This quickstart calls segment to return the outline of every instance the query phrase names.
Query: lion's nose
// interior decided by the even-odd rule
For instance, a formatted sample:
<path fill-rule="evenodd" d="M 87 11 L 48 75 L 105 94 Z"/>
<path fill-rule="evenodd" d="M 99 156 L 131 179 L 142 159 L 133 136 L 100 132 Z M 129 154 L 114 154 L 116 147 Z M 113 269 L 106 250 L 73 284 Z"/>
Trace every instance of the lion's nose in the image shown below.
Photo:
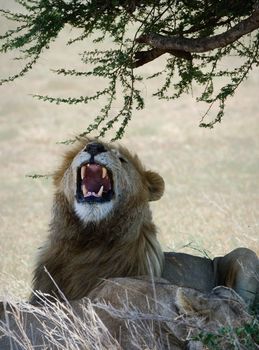
<path fill-rule="evenodd" d="M 95 142 L 91 143 L 89 143 L 84 150 L 84 151 L 88 152 L 91 156 L 94 156 L 100 153 L 105 152 L 107 151 L 103 145 L 99 143 Z"/>

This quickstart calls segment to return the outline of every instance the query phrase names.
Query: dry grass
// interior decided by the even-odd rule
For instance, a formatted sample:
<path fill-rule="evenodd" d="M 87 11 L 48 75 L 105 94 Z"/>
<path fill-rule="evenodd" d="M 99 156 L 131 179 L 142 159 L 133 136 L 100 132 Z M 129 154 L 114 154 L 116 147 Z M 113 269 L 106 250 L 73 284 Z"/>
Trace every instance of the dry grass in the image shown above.
<path fill-rule="evenodd" d="M 153 309 L 147 314 L 132 305 L 126 299 L 123 309 L 118 309 L 104 302 L 93 303 L 89 300 L 85 300 L 80 306 L 80 313 L 69 304 L 65 304 L 58 301 L 52 302 L 45 300 L 45 305 L 40 308 L 24 302 L 19 302 L 9 297 L 8 302 L 9 310 L 4 321 L 0 321 L 0 343 L 2 350 L 12 349 L 27 350 L 41 349 L 64 350 L 122 350 L 121 344 L 119 335 L 118 340 L 112 336 L 109 330 L 98 315 L 98 310 L 104 310 L 115 319 L 125 321 L 125 330 L 129 340 L 127 349 L 165 350 L 171 348 L 167 343 L 170 330 L 161 332 L 161 327 L 165 328 L 167 322 L 179 323 L 179 327 L 183 322 L 183 319 L 173 314 L 168 318 L 155 314 Z M 172 333 L 170 336 L 178 346 L 173 349 L 177 350 L 183 349 L 184 341 L 179 339 Z M 195 320 L 195 327 L 199 324 L 198 320 Z M 7 337 L 5 340 L 1 339 L 3 336 Z M 194 320 L 192 325 L 194 328 Z"/>
<path fill-rule="evenodd" d="M 166 192 L 162 200 L 153 204 L 154 216 L 160 231 L 159 238 L 166 250 L 173 249 L 177 250 L 191 242 L 199 249 L 208 251 L 211 256 L 220 255 L 239 246 L 245 246 L 253 249 L 259 254 L 258 214 L 259 194 L 259 164 L 258 160 L 259 140 L 259 110 L 257 104 L 259 80 L 259 71 L 255 70 L 229 103 L 223 123 L 212 130 L 202 130 L 197 125 L 205 107 L 196 103 L 193 96 L 186 96 L 177 101 L 163 102 L 150 97 L 158 82 L 148 81 L 141 86 L 147 97 L 145 110 L 136 113 L 124 139 L 123 143 L 137 152 L 147 166 L 160 172 L 166 182 Z M 74 47 L 65 47 L 65 41 L 70 32 L 70 28 L 65 28 L 56 42 L 51 45 L 51 49 L 45 52 L 35 69 L 24 78 L 0 87 L 0 110 L 1 118 L 0 141 L 0 196 L 1 200 L 0 217 L 0 254 L 1 258 L 0 271 L 0 295 L 10 291 L 21 297 L 27 297 L 28 288 L 17 289 L 12 277 L 21 281 L 25 285 L 29 285 L 36 250 L 46 236 L 50 212 L 52 192 L 51 180 L 33 180 L 25 177 L 26 174 L 39 173 L 50 173 L 56 167 L 62 153 L 67 146 L 57 145 L 57 141 L 63 140 L 85 129 L 100 107 L 98 102 L 92 105 L 68 106 L 58 106 L 34 100 L 29 94 L 37 93 L 61 96 L 90 94 L 100 82 L 81 80 L 73 80 L 55 76 L 49 69 L 60 67 L 73 67 L 80 64 L 77 54 L 88 46 L 84 42 Z M 10 60 L 10 56 L 0 55 L 0 74 L 2 78 L 16 71 L 21 63 Z M 141 69 L 146 76 L 162 64 L 162 60 L 158 60 Z M 0 6 L 13 7 L 12 1 L 2 0 Z M 1 34 L 9 24 L 1 19 L 0 28 Z M 232 65 L 239 59 L 234 57 L 222 64 Z"/>
<path fill-rule="evenodd" d="M 106 327 L 98 316 L 91 303 L 84 304 L 82 308 L 83 316 L 81 317 L 75 312 L 69 304 L 47 302 L 45 306 L 40 308 L 26 303 L 19 303 L 17 308 L 17 303 L 9 300 L 9 307 L 13 316 L 6 314 L 6 322 L 0 322 L 0 329 L 1 335 L 8 337 L 6 350 L 9 345 L 11 349 L 27 350 L 31 350 L 39 348 L 43 349 L 70 350 L 89 349 L 107 350 L 105 349 L 117 350 L 121 349 L 117 341 L 111 335 Z"/>
<path fill-rule="evenodd" d="M 45 298 L 42 294 L 37 294 L 42 300 L 43 305 L 38 307 L 6 297 L 6 308 L 5 317 L 0 319 L 0 344 L 1 350 L 31 350 L 35 349 L 70 350 L 126 350 L 167 350 L 171 349 L 178 350 L 188 349 L 193 350 L 211 349 L 216 350 L 224 349 L 229 350 L 258 350 L 258 322 L 248 315 L 243 307 L 243 303 L 236 295 L 231 296 L 227 290 L 221 295 L 216 292 L 214 296 L 196 295 L 194 300 L 191 292 L 186 288 L 183 292 L 189 309 L 185 313 L 180 312 L 183 306 L 175 296 L 170 294 L 170 303 L 165 293 L 163 298 L 157 299 L 153 288 L 154 296 L 150 297 L 150 291 L 143 297 L 138 289 L 133 294 L 125 283 L 118 289 L 120 282 L 114 280 L 106 283 L 114 283 L 114 288 L 105 300 L 91 301 L 86 298 L 80 301 L 70 303 L 57 301 L 53 302 Z M 197 307 L 195 315 L 192 310 L 192 306 Z M 219 308 L 222 315 L 216 314 Z M 195 300 L 204 297 L 201 302 Z M 206 309 L 211 306 L 211 313 Z M 117 294 L 117 302 L 113 294 Z M 207 344 L 204 348 L 201 343 Z M 160 287 L 158 293 L 162 292 Z"/>

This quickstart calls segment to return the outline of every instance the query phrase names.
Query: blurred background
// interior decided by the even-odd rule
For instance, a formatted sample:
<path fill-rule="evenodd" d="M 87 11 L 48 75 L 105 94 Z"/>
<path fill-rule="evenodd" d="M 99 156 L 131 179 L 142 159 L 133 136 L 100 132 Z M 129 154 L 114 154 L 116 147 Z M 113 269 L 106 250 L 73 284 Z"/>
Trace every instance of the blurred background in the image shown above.
<path fill-rule="evenodd" d="M 239 246 L 249 247 L 259 253 L 259 110 L 258 106 L 259 90 L 259 69 L 253 72 L 228 103 L 223 121 L 212 130 L 199 128 L 199 121 L 207 107 L 194 101 L 199 91 L 194 85 L 192 93 L 174 101 L 167 102 L 151 97 L 160 81 L 143 81 L 142 90 L 146 99 L 146 109 L 136 112 L 121 142 L 139 155 L 146 167 L 158 171 L 166 181 L 165 195 L 161 200 L 152 204 L 154 218 L 159 230 L 158 237 L 164 249 L 189 252 L 193 254 L 215 256 L 224 254 Z M 37 249 L 47 237 L 53 191 L 51 178 L 32 179 L 25 176 L 32 174 L 51 174 L 59 164 L 61 156 L 70 146 L 57 144 L 85 130 L 101 107 L 101 102 L 78 106 L 54 105 L 34 99 L 31 95 L 36 93 L 59 97 L 91 95 L 103 82 L 81 78 L 74 79 L 57 76 L 50 70 L 63 67 L 85 69 L 77 54 L 89 48 L 90 42 L 80 42 L 72 46 L 66 46 L 67 39 L 77 33 L 66 26 L 55 42 L 43 54 L 37 65 L 26 76 L 11 83 L 0 86 L 0 292 L 0 296 L 11 294 L 24 298 L 28 296 Z M 5 78 L 22 68 L 23 63 L 12 59 L 13 55 L 0 53 L 0 77 Z M 139 72 L 146 76 L 155 72 L 164 64 L 162 58 L 140 68 Z M 14 25 L 0 18 L 0 35 Z M 14 9 L 18 7 L 13 1 L 0 0 L 0 7 Z M 238 57 L 232 57 L 221 64 L 231 66 L 237 63 Z"/>

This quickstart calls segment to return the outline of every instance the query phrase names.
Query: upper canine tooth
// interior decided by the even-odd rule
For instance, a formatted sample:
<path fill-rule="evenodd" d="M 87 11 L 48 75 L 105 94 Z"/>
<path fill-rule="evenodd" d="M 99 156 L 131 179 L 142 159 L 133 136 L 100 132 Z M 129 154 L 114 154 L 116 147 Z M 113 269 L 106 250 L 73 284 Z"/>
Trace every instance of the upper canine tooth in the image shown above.
<path fill-rule="evenodd" d="M 82 166 L 81 169 L 81 178 L 82 180 L 85 176 L 86 171 L 86 167 L 84 166 Z"/>
<path fill-rule="evenodd" d="M 104 167 L 102 167 L 102 178 L 105 178 L 107 175 L 107 169 Z"/>
<path fill-rule="evenodd" d="M 104 186 L 102 185 L 99 190 L 98 195 L 99 196 L 101 197 L 103 192 Z"/>

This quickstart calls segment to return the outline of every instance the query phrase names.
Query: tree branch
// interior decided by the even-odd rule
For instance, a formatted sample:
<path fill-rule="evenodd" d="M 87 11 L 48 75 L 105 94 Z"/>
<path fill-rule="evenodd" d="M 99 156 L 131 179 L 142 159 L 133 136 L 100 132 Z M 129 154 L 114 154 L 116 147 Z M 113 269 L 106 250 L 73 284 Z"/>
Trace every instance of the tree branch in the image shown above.
<path fill-rule="evenodd" d="M 255 30 L 259 28 L 259 3 L 257 3 L 254 12 L 246 19 L 237 24 L 230 29 L 225 32 L 221 34 L 209 37 L 201 38 L 188 38 L 176 36 L 172 37 L 162 35 L 154 33 L 143 35 L 136 39 L 137 42 L 149 45 L 157 49 L 167 52 L 174 50 L 188 52 L 199 53 L 209 51 L 218 48 L 224 47 L 234 42 L 244 35 L 250 33 Z"/>
<path fill-rule="evenodd" d="M 188 52 L 176 50 L 169 50 L 167 51 L 155 48 L 152 49 L 147 51 L 139 51 L 135 53 L 135 57 L 136 61 L 134 63 L 133 68 L 136 68 L 141 66 L 153 60 L 166 53 L 169 53 L 177 57 L 185 59 L 191 61 L 192 57 L 190 53 Z"/>

